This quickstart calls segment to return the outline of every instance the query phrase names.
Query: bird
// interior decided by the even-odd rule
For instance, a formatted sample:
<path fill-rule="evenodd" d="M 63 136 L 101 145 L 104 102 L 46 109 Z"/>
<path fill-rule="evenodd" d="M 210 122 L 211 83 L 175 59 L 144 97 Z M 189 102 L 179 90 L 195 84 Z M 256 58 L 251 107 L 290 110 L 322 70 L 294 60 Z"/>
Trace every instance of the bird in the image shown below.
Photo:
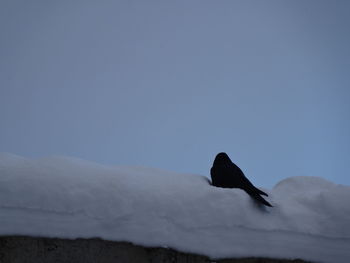
<path fill-rule="evenodd" d="M 212 181 L 212 185 L 216 187 L 227 188 L 239 188 L 243 190 L 254 199 L 258 202 L 266 206 L 272 207 L 272 205 L 264 199 L 261 195 L 267 196 L 269 195 L 254 186 L 247 178 L 242 171 L 237 165 L 233 163 L 229 157 L 225 152 L 221 152 L 216 155 L 213 165 L 210 171 Z"/>

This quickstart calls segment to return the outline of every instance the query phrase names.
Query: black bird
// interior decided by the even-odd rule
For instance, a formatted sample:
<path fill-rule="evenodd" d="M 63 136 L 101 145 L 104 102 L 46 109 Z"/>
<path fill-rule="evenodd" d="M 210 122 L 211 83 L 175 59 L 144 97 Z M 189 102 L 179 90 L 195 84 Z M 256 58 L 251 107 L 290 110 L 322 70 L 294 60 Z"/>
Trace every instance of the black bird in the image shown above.
<path fill-rule="evenodd" d="M 267 206 L 272 207 L 272 205 L 264 199 L 261 195 L 268 196 L 266 193 L 257 188 L 247 179 L 242 171 L 238 166 L 234 164 L 226 153 L 222 152 L 216 156 L 212 167 L 210 171 L 211 175 L 212 183 L 213 186 L 225 188 L 239 188 L 243 190 L 249 194 L 253 198 L 259 202 Z"/>

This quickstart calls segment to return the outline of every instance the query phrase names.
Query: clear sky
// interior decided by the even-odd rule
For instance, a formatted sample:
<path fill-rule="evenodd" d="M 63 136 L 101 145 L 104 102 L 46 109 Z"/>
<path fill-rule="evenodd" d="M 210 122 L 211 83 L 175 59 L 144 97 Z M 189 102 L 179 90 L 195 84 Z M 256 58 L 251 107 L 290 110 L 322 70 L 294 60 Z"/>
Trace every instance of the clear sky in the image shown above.
<path fill-rule="evenodd" d="M 54 155 L 68 155 L 107 164 L 149 166 L 178 172 L 208 175 L 215 153 L 225 151 L 256 185 L 270 187 L 286 177 L 300 175 L 320 176 L 337 183 L 350 185 L 350 1 L 333 0 L 259 1 L 191 1 L 93 1 L 1 0 L 0 5 L 0 151 L 31 157 L 40 157 Z"/>

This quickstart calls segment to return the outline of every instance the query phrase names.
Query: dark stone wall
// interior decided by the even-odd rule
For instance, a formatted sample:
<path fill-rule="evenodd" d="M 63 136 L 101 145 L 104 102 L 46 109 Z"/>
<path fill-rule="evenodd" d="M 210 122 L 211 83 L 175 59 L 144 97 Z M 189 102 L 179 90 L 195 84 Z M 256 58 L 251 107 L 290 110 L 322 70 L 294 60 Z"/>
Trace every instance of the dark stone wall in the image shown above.
<path fill-rule="evenodd" d="M 300 263 L 306 263 L 306 261 L 298 260 L 284 260 L 260 258 L 248 258 L 234 259 L 212 260 L 207 257 L 199 255 L 178 252 L 172 249 L 160 248 L 148 248 L 124 242 L 115 242 L 98 239 L 79 239 L 73 240 L 65 239 L 15 236 L 4 236 L 0 238 L 0 263 L 214 263 L 285 263 L 289 262 Z"/>

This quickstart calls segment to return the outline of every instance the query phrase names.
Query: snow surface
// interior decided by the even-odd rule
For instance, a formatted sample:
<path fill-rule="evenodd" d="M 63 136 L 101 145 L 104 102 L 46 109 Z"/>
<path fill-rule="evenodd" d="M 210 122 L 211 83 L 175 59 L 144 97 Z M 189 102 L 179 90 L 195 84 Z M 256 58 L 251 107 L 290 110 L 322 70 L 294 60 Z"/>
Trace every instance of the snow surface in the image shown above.
<path fill-rule="evenodd" d="M 0 157 L 0 235 L 21 235 L 68 238 L 85 238 L 98 237 L 109 240 L 122 241 L 129 241 L 139 245 L 169 247 L 182 251 L 202 254 L 214 258 L 251 256 L 281 258 L 300 258 L 317 262 L 350 262 L 350 187 L 334 184 L 321 178 L 313 177 L 292 177 L 279 182 L 272 190 L 262 189 L 270 194 L 267 200 L 273 204 L 274 208 L 260 207 L 241 189 L 224 189 L 211 186 L 207 178 L 199 175 L 173 173 L 150 168 L 106 166 L 78 159 L 65 157 L 53 157 L 34 160 L 4 153 Z"/>

